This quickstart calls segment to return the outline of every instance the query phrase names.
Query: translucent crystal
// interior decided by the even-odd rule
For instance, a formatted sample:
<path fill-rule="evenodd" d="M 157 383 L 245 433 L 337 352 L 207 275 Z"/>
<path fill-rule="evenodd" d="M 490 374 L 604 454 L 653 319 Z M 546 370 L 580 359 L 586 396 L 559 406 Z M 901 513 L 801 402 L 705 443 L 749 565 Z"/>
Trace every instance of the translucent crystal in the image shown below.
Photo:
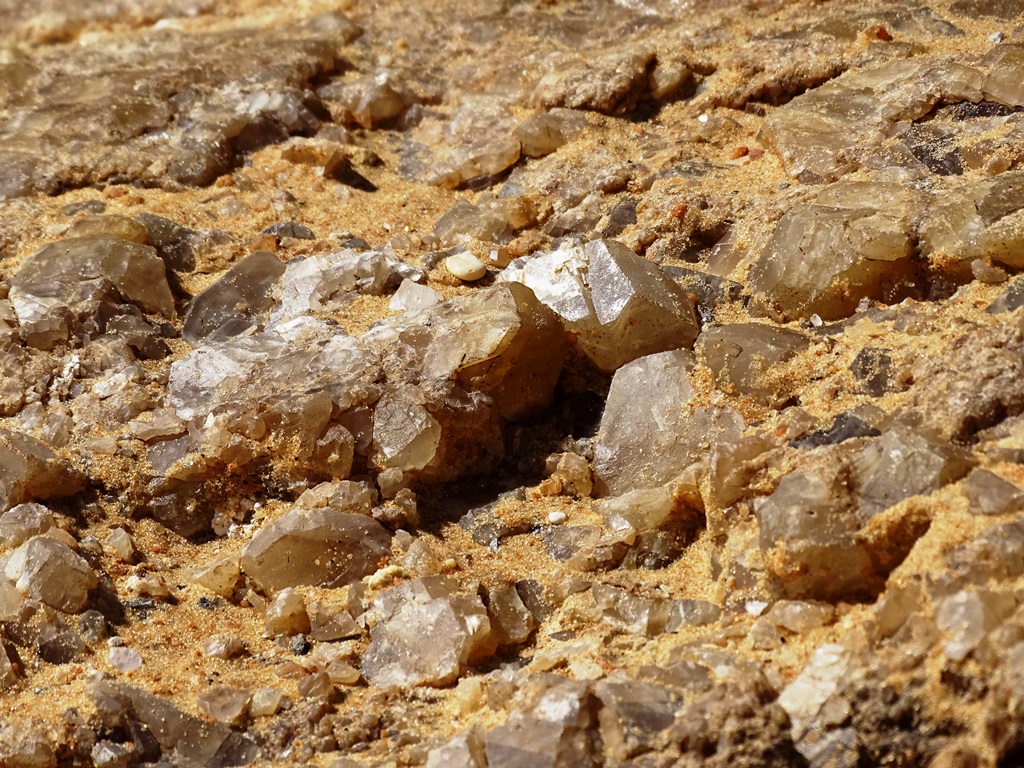
<path fill-rule="evenodd" d="M 197 698 L 197 703 L 200 709 L 216 721 L 234 725 L 243 724 L 248 715 L 249 708 L 252 697 L 249 691 L 224 685 L 217 685 L 209 688 L 201 693 Z"/>
<path fill-rule="evenodd" d="M 100 331 L 98 313 L 101 304 L 133 304 L 143 311 L 169 318 L 174 316 L 174 302 L 167 279 L 165 264 L 153 248 L 120 238 L 103 236 L 78 238 L 52 243 L 26 259 L 12 281 L 10 299 L 31 346 L 47 350 L 58 342 L 83 332 L 95 334 Z"/>
<path fill-rule="evenodd" d="M 826 320 L 849 316 L 863 297 L 895 301 L 911 293 L 917 279 L 917 267 L 912 258 L 914 247 L 910 226 L 911 196 L 895 185 L 856 183 L 834 187 L 819 195 L 814 204 L 798 205 L 784 215 L 750 273 L 750 283 L 765 308 L 778 311 L 787 318 L 805 318 L 815 314 Z"/>
<path fill-rule="evenodd" d="M 586 121 L 582 114 L 569 110 L 556 108 L 549 111 L 536 114 L 520 123 L 515 132 L 522 145 L 522 152 L 531 157 L 539 157 L 549 154 L 565 144 L 581 132 L 586 125 Z"/>
<path fill-rule="evenodd" d="M 599 481 L 609 495 L 621 495 L 635 489 L 661 486 L 675 478 L 688 466 L 704 458 L 714 442 L 728 442 L 737 440 L 745 425 L 737 412 L 715 406 L 691 406 L 688 401 L 694 395 L 689 373 L 694 361 L 692 353 L 680 350 L 642 357 L 620 368 L 613 378 L 595 447 L 594 469 Z"/>
<path fill-rule="evenodd" d="M 5 546 L 11 549 L 16 548 L 33 536 L 43 534 L 55 525 L 55 519 L 51 511 L 41 504 L 33 503 L 17 505 L 0 515 L 0 541 Z"/>
<path fill-rule="evenodd" d="M 579 348 L 602 369 L 612 371 L 639 357 L 658 352 L 692 346 L 699 329 L 693 305 L 682 289 L 657 266 L 639 257 L 622 244 L 612 240 L 598 240 L 582 246 L 567 245 L 558 250 L 537 255 L 521 263 L 516 262 L 503 272 L 500 279 L 519 281 L 531 288 L 540 300 L 560 315 L 567 330 L 576 335 Z"/>
<path fill-rule="evenodd" d="M 88 563 L 65 544 L 47 536 L 35 536 L 17 548 L 6 562 L 4 573 L 24 595 L 66 613 L 77 613 L 86 605 L 89 591 L 96 587 L 98 582 L 97 576 Z"/>
<path fill-rule="evenodd" d="M 282 590 L 276 594 L 267 607 L 264 616 L 264 624 L 265 632 L 270 636 L 305 634 L 310 632 L 310 621 L 303 596 L 298 590 L 289 587 Z"/>
<path fill-rule="evenodd" d="M 340 512 L 330 508 L 302 509 L 296 508 L 261 529 L 243 549 L 241 557 L 241 568 L 263 591 L 272 592 L 300 585 L 314 585 L 340 587 L 374 572 L 380 562 L 390 554 L 390 534 L 373 519 L 362 515 Z"/>
<path fill-rule="evenodd" d="M 204 341 L 222 341 L 254 329 L 259 330 L 274 304 L 272 290 L 286 270 L 286 266 L 273 254 L 266 251 L 256 251 L 233 265 L 224 276 L 192 300 L 183 320 L 182 337 L 194 346 Z"/>
<path fill-rule="evenodd" d="M 860 479 L 860 518 L 866 522 L 874 515 L 910 496 L 929 493 L 963 476 L 970 467 L 970 458 L 962 450 L 942 441 L 933 435 L 897 425 L 861 451 L 857 461 L 857 469 Z"/>
<path fill-rule="evenodd" d="M 808 347 L 811 340 L 799 332 L 756 323 L 738 323 L 711 327 L 704 330 L 698 338 L 695 349 L 702 361 L 715 374 L 719 387 L 726 389 L 733 387 L 736 391 L 756 397 L 760 402 L 773 404 L 788 391 L 788 384 L 777 374 L 773 375 L 773 368 L 790 359 Z"/>
<path fill-rule="evenodd" d="M 969 511 L 975 514 L 990 515 L 999 515 L 1019 511 L 1024 505 L 1024 493 L 1014 484 L 986 470 L 976 468 L 961 485 L 970 504 Z M 2 526 L 2 518 L 0 518 L 0 526 Z"/>
<path fill-rule="evenodd" d="M 443 685 L 454 682 L 470 660 L 493 649 L 494 639 L 486 609 L 477 595 L 460 593 L 457 582 L 450 577 L 435 576 L 415 580 L 382 593 L 374 604 L 377 623 L 371 628 L 371 642 L 362 659 L 362 673 L 370 683 L 383 688 L 423 685 Z"/>
<path fill-rule="evenodd" d="M 992 631 L 1016 606 L 1016 601 L 1011 594 L 994 592 L 987 590 L 963 590 L 939 601 L 935 613 L 935 620 L 938 627 L 949 634 L 951 638 L 944 648 L 945 655 L 953 661 L 961 661 L 978 646 L 988 633 Z"/>

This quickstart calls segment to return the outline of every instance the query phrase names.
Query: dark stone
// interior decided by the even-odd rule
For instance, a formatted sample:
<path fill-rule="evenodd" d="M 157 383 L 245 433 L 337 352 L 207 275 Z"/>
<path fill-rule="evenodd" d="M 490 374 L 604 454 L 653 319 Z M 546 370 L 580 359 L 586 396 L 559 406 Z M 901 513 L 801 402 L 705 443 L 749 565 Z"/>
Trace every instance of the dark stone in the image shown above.
<path fill-rule="evenodd" d="M 865 348 L 855 357 L 850 367 L 851 372 L 861 385 L 861 392 L 876 397 L 893 390 L 892 373 L 892 361 L 889 350 L 876 348 Z"/>
<path fill-rule="evenodd" d="M 297 239 L 315 240 L 318 238 L 309 227 L 296 221 L 286 221 L 273 224 L 262 231 L 262 234 L 271 235 L 277 237 L 289 237 Z"/>
<path fill-rule="evenodd" d="M 830 445 L 835 445 L 854 438 L 879 436 L 881 432 L 860 419 L 848 413 L 840 413 L 828 429 L 813 432 L 791 441 L 790 446 L 798 448 L 807 449 Z"/>
<path fill-rule="evenodd" d="M 73 216 L 79 213 L 96 214 L 102 214 L 106 209 L 106 203 L 101 200 L 88 200 L 80 202 L 66 205 L 61 208 L 61 212 L 68 216 Z"/>

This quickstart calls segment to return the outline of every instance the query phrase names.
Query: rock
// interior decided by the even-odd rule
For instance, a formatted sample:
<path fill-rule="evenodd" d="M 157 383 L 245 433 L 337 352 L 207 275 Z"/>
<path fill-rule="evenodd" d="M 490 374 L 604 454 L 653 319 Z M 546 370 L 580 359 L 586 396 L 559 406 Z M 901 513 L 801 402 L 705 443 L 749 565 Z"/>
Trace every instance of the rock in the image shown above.
<path fill-rule="evenodd" d="M 370 517 L 329 508 L 310 509 L 294 508 L 277 520 L 262 528 L 244 548 L 241 555 L 241 569 L 266 593 L 302 585 L 314 585 L 335 588 L 344 586 L 374 572 L 382 561 L 390 555 L 390 534 Z"/>
<path fill-rule="evenodd" d="M 504 242 L 508 240 L 509 232 L 509 224 L 506 218 L 498 211 L 479 207 L 465 200 L 458 200 L 434 225 L 433 232 L 445 245 L 454 245 L 466 240 L 475 240 L 495 242 Z M 471 254 L 463 252 L 448 257 L 445 261 L 448 271 L 462 279 L 456 270 L 460 268 L 462 262 L 468 262 Z M 449 263 L 457 269 L 447 267 Z"/>
<path fill-rule="evenodd" d="M 323 604 L 315 601 L 309 603 L 306 607 L 308 611 L 311 637 L 318 641 L 333 641 L 358 636 L 363 633 L 363 628 L 355 622 L 348 610 L 340 606 Z"/>
<path fill-rule="evenodd" d="M 705 458 L 712 442 L 726 443 L 737 440 L 744 426 L 739 414 L 730 409 L 716 406 L 695 406 L 688 404 L 694 393 L 689 372 L 695 362 L 692 353 L 680 350 L 646 356 L 623 366 L 613 377 L 595 447 L 594 471 L 598 479 L 598 488 L 607 494 L 619 495 L 635 489 L 661 486 L 672 480 L 688 466 Z"/>
<path fill-rule="evenodd" d="M 900 426 L 896 426 L 863 448 L 857 460 L 857 470 L 859 478 L 860 516 L 863 522 L 902 500 L 914 495 L 930 493 L 963 476 L 971 466 L 971 458 L 962 450 L 943 442 L 934 435 Z"/>
<path fill-rule="evenodd" d="M 487 765 L 484 747 L 484 736 L 481 728 L 471 728 L 465 732 L 457 735 L 441 746 L 431 750 L 427 755 L 426 768 L 483 768 Z"/>
<path fill-rule="evenodd" d="M 600 729 L 603 745 L 612 759 L 618 761 L 625 761 L 640 754 L 658 749 L 658 737 L 674 723 L 676 713 L 684 708 L 682 699 L 667 689 L 654 683 L 615 677 L 597 682 L 594 686 L 594 693 L 603 706 L 599 713 Z"/>
<path fill-rule="evenodd" d="M 271 312 L 270 325 L 276 325 L 308 315 L 321 313 L 349 300 L 359 294 L 380 295 L 398 286 L 403 279 L 423 279 L 422 270 L 404 264 L 390 252 L 373 250 L 365 251 L 348 248 L 332 254 L 321 254 L 298 260 L 294 260 L 287 264 L 278 289 L 280 304 Z"/>
<path fill-rule="evenodd" d="M 583 115 L 572 110 L 554 108 L 546 112 L 538 113 L 527 118 L 516 127 L 515 133 L 522 146 L 522 153 L 530 157 L 540 157 L 550 154 L 576 137 L 586 127 L 586 120 Z"/>
<path fill-rule="evenodd" d="M 424 685 L 442 686 L 455 681 L 473 659 L 493 651 L 494 638 L 486 610 L 477 595 L 459 594 L 457 582 L 450 577 L 434 576 L 412 581 L 384 592 L 374 603 L 376 622 L 371 629 L 371 642 L 362 659 L 361 670 L 368 683 L 383 688 Z"/>
<path fill-rule="evenodd" d="M 347 123 L 355 123 L 366 129 L 399 116 L 411 105 L 418 101 L 416 95 L 406 87 L 396 72 L 381 70 L 373 73 L 350 73 L 351 76 L 341 81 L 336 81 L 318 90 L 318 95 L 329 102 L 331 107 L 336 108 L 337 120 Z"/>
<path fill-rule="evenodd" d="M 108 236 L 118 238 L 145 245 L 149 243 L 149 233 L 144 225 L 128 217 L 114 214 L 115 215 L 88 215 L 74 221 L 65 234 L 65 238 Z"/>
<path fill-rule="evenodd" d="M 137 670 L 141 668 L 143 664 L 143 660 L 140 654 L 135 650 L 125 646 L 114 646 L 109 649 L 108 656 L 110 662 L 113 667 L 122 673 L 126 674 Z"/>
<path fill-rule="evenodd" d="M 286 266 L 274 254 L 264 251 L 256 251 L 233 265 L 224 276 L 192 300 L 183 322 L 182 337 L 195 347 L 202 343 L 222 341 L 255 330 L 260 331 L 274 305 L 272 291 L 286 270 Z"/>
<path fill-rule="evenodd" d="M 833 618 L 835 612 L 833 607 L 826 603 L 811 601 L 799 601 L 781 600 L 774 603 L 764 616 L 767 621 L 776 626 L 797 634 L 803 634 L 829 623 Z"/>
<path fill-rule="evenodd" d="M 7 430 L 0 430 L 0 502 L 0 506 L 7 508 L 37 499 L 45 500 L 70 496 L 81 490 L 85 485 L 83 476 L 39 441 L 27 435 Z"/>
<path fill-rule="evenodd" d="M 1016 601 L 1011 594 L 972 589 L 960 591 L 939 601 L 935 610 L 935 624 L 950 636 L 950 640 L 944 647 L 945 656 L 952 661 L 961 661 L 979 645 L 989 632 L 996 628 L 1016 607 Z"/>
<path fill-rule="evenodd" d="M 714 373 L 719 387 L 726 391 L 733 389 L 741 393 L 754 396 L 760 402 L 773 405 L 786 397 L 789 378 L 784 371 L 777 368 L 809 347 L 810 339 L 798 332 L 757 323 L 739 323 L 706 328 L 697 339 L 695 350 L 703 363 Z"/>
<path fill-rule="evenodd" d="M 108 548 L 122 560 L 130 562 L 137 553 L 129 535 L 123 528 L 114 528 L 108 536 L 105 543 Z"/>
<path fill-rule="evenodd" d="M 513 645 L 526 642 L 536 625 L 536 621 L 524 604 L 517 590 L 512 585 L 490 589 L 488 596 L 488 616 L 498 645 Z"/>
<path fill-rule="evenodd" d="M 521 282 L 532 289 L 540 301 L 554 310 L 562 319 L 567 331 L 576 335 L 579 348 L 603 370 L 613 371 L 643 355 L 692 346 L 699 329 L 693 304 L 680 287 L 658 267 L 639 257 L 622 244 L 612 240 L 599 240 L 580 246 L 571 245 L 512 264 L 500 276 L 500 280 Z"/>
<path fill-rule="evenodd" d="M 969 511 L 975 514 L 988 515 L 1000 515 L 1019 511 L 1024 505 L 1024 493 L 1012 483 L 987 470 L 975 469 L 970 473 L 961 486 L 970 504 Z M 0 518 L 0 527 L 4 519 Z"/>
<path fill-rule="evenodd" d="M 244 654 L 246 649 L 243 641 L 237 637 L 212 637 L 203 644 L 203 651 L 204 655 L 226 660 L 236 658 Z"/>
<path fill-rule="evenodd" d="M 198 567 L 194 570 L 191 577 L 194 582 L 225 598 L 231 598 L 241 579 L 240 568 L 237 557 L 229 556 L 222 556 Z"/>
<path fill-rule="evenodd" d="M 44 534 L 56 524 L 52 512 L 43 505 L 35 503 L 27 503 L 15 506 L 0 515 L 0 543 L 10 549 L 16 548 L 33 536 Z"/>
<path fill-rule="evenodd" d="M 874 397 L 880 396 L 894 388 L 893 371 L 893 365 L 889 350 L 873 348 L 865 348 L 859 352 L 851 363 L 850 370 L 854 377 L 861 384 L 861 391 Z"/>
<path fill-rule="evenodd" d="M 86 605 L 89 592 L 97 586 L 97 576 L 88 563 L 62 542 L 46 536 L 34 536 L 18 547 L 7 560 L 4 572 L 7 578 L 14 582 L 19 591 L 26 596 L 65 613 L 77 613 Z"/>
<path fill-rule="evenodd" d="M 232 725 L 242 725 L 247 718 L 252 697 L 249 691 L 224 685 L 216 685 L 202 692 L 197 698 L 197 704 L 199 708 L 215 721 Z"/>
<path fill-rule="evenodd" d="M 131 760 L 131 753 L 123 746 L 114 742 L 104 740 L 97 742 L 91 751 L 90 755 L 96 768 L 128 768 Z"/>
<path fill-rule="evenodd" d="M 1009 285 L 987 308 L 986 311 L 991 314 L 998 314 L 1012 311 L 1024 305 L 1024 280 L 1018 279 L 1014 279 Z"/>
<path fill-rule="evenodd" d="M 613 115 L 625 115 L 634 110 L 642 98 L 649 95 L 651 84 L 647 71 L 657 59 L 653 50 L 640 48 L 614 51 L 594 57 L 570 57 L 551 68 L 538 85 L 535 94 L 536 101 L 543 107 L 566 107 L 572 109 L 586 109 Z"/>
<path fill-rule="evenodd" d="M 297 221 L 284 221 L 277 222 L 262 230 L 261 234 L 265 234 L 280 238 L 289 238 L 307 240 L 317 240 L 316 236 L 312 230 L 307 226 Z"/>
<path fill-rule="evenodd" d="M 298 590 L 289 587 L 282 590 L 276 594 L 267 607 L 264 618 L 265 633 L 270 636 L 308 634 L 310 630 L 310 621 L 303 596 Z"/>
<path fill-rule="evenodd" d="M 165 264 L 152 247 L 115 237 L 102 236 L 77 238 L 51 243 L 25 260 L 12 282 L 10 298 L 29 345 L 41 349 L 49 349 L 62 340 L 73 341 L 82 335 L 97 335 L 105 329 L 100 313 L 101 306 L 129 305 L 138 310 L 171 319 L 174 315 L 174 300 L 167 280 Z M 126 310 L 115 310 L 114 314 L 125 314 Z"/>
<path fill-rule="evenodd" d="M 89 685 L 89 693 L 95 704 L 100 722 L 107 728 L 124 727 L 148 731 L 148 738 L 141 743 L 155 746 L 156 759 L 161 753 L 211 768 L 215 768 L 229 762 L 234 765 L 246 765 L 257 759 L 259 752 L 257 745 L 249 736 L 232 731 L 226 724 L 209 723 L 181 711 L 167 700 L 131 686 L 99 680 Z"/>
<path fill-rule="evenodd" d="M 57 760 L 53 743 L 42 729 L 27 722 L 15 724 L 0 721 L 0 760 L 3 764 L 12 768 L 56 768 Z"/>
<path fill-rule="evenodd" d="M 428 309 L 443 300 L 443 295 L 428 286 L 420 285 L 408 279 L 404 279 L 389 302 L 389 310 L 401 312 L 417 312 Z"/>
<path fill-rule="evenodd" d="M 275 688 L 263 687 L 256 689 L 252 696 L 249 713 L 253 717 L 266 717 L 276 714 L 284 697 L 282 692 Z"/>
<path fill-rule="evenodd" d="M 486 266 L 470 252 L 461 252 L 448 257 L 444 262 L 445 267 L 452 275 L 465 282 L 472 282 L 483 278 L 487 273 Z"/>
<path fill-rule="evenodd" d="M 990 179 L 986 179 L 959 187 L 942 194 L 930 208 L 921 226 L 921 250 L 923 255 L 958 276 L 968 275 L 972 260 L 985 258 L 1015 269 L 1024 268 L 1024 259 L 1020 255 L 1024 216 L 1024 171 L 1011 171 Z"/>
<path fill-rule="evenodd" d="M 777 313 L 788 319 L 805 318 L 815 314 L 826 320 L 848 317 L 864 297 L 891 302 L 898 301 L 914 292 L 919 281 L 917 265 L 912 258 L 914 247 L 910 226 L 913 197 L 896 185 L 852 183 L 839 185 L 820 193 L 813 204 L 798 205 L 784 215 L 750 273 L 750 285 L 758 296 L 759 305 L 764 311 Z"/>
<path fill-rule="evenodd" d="M 810 432 L 790 442 L 793 447 L 808 449 L 831 445 L 837 445 L 852 439 L 867 437 L 875 437 L 882 434 L 879 429 L 850 412 L 839 413 L 828 428 Z"/>
<path fill-rule="evenodd" d="M 618 532 L 650 531 L 661 527 L 670 517 L 676 509 L 677 502 L 669 488 L 664 486 L 656 488 L 644 488 L 628 492 L 619 496 L 609 498 L 597 503 L 596 508 L 603 516 L 607 526 Z"/>

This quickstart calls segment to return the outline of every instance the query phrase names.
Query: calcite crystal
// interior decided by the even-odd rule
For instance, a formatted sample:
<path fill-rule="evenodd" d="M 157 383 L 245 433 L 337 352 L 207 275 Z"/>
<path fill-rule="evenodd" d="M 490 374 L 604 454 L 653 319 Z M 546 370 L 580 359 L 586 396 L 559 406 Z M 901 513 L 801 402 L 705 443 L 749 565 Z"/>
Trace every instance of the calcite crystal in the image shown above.
<path fill-rule="evenodd" d="M 640 258 L 621 243 L 602 239 L 582 246 L 571 245 L 513 264 L 503 272 L 502 279 L 519 281 L 532 289 L 539 299 L 561 317 L 567 330 L 576 336 L 578 347 L 602 369 L 612 371 L 641 356 L 667 350 L 691 347 L 699 329 L 693 305 L 688 296 L 658 267 Z"/>

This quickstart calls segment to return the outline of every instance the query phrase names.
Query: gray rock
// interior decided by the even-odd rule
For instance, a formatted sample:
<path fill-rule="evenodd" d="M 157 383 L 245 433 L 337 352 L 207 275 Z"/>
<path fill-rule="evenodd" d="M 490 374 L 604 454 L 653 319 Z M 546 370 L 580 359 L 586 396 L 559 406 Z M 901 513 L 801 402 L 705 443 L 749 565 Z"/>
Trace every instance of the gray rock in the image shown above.
<path fill-rule="evenodd" d="M 45 536 L 34 536 L 16 549 L 6 562 L 4 573 L 25 596 L 66 613 L 77 613 L 86 605 L 89 593 L 98 583 L 97 576 L 88 563 L 62 542 Z"/>

